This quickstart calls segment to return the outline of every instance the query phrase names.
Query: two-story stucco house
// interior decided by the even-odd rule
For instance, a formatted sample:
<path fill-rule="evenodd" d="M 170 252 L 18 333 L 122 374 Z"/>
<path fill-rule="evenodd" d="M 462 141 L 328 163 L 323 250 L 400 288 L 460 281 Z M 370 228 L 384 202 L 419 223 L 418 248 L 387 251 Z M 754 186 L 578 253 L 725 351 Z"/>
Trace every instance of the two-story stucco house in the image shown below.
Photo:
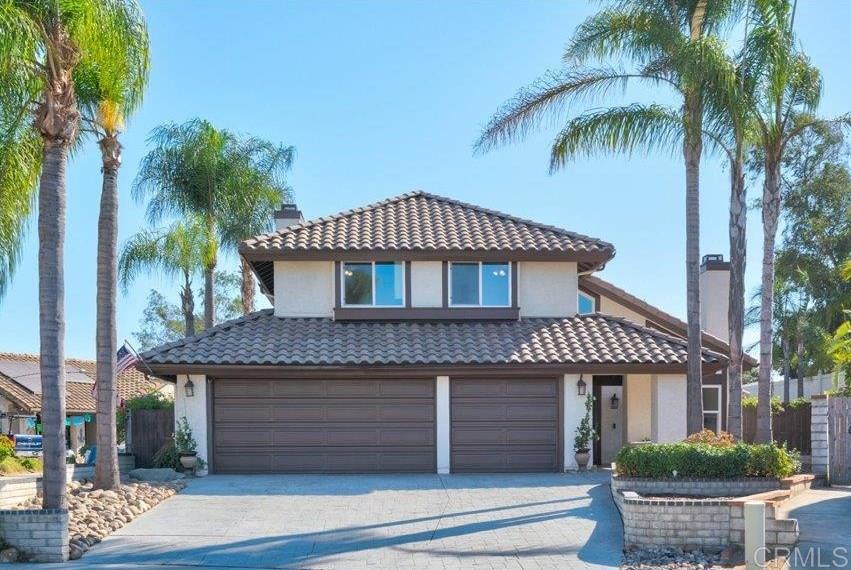
<path fill-rule="evenodd" d="M 594 421 L 601 435 L 593 450 L 594 463 L 606 465 L 625 442 L 645 440 L 670 441 L 685 437 L 686 352 L 685 323 L 594 276 L 615 255 L 614 247 L 605 241 L 417 191 L 330 217 L 304 222 L 295 206 L 285 206 L 276 214 L 277 231 L 245 241 L 239 253 L 251 265 L 274 308 L 219 325 L 195 337 L 164 345 L 144 354 L 145 364 L 159 375 L 176 379 L 176 416 L 188 418 L 203 456 L 214 473 L 287 472 L 378 472 L 559 471 L 574 468 L 573 440 L 587 394 L 596 396 Z M 715 430 L 724 426 L 726 399 L 726 314 L 727 264 L 713 257 L 704 263 L 702 285 L 706 304 L 703 360 L 705 424 Z"/>

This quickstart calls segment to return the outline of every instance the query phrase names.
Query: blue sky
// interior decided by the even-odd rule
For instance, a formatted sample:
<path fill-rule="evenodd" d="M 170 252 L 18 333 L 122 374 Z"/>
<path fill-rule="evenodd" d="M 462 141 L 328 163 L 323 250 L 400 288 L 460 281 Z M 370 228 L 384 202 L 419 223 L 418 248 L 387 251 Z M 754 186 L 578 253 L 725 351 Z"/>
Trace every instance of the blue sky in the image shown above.
<path fill-rule="evenodd" d="M 415 189 L 426 190 L 605 239 L 616 245 L 618 255 L 601 276 L 678 316 L 685 315 L 683 169 L 677 157 L 603 157 L 579 161 L 551 177 L 546 170 L 551 129 L 485 156 L 472 156 L 471 144 L 497 105 L 549 68 L 558 67 L 561 50 L 575 27 L 598 5 L 592 2 L 451 1 L 237 2 L 143 0 L 152 39 L 152 73 L 144 105 L 124 134 L 124 161 L 120 176 L 120 242 L 145 225 L 143 206 L 133 202 L 129 190 L 151 129 L 160 123 L 203 117 L 222 127 L 294 145 L 299 153 L 290 179 L 306 217 L 326 215 Z M 69 172 L 66 257 L 67 355 L 90 358 L 94 355 L 96 223 L 100 188 L 99 153 L 91 142 L 73 160 Z M 833 115 L 849 110 L 850 63 L 847 54 L 847 22 L 851 21 L 851 2 L 836 0 L 800 1 L 796 26 L 804 46 L 824 75 L 823 115 Z M 34 219 L 12 288 L 0 303 L 0 350 L 38 352 L 37 247 Z M 727 226 L 728 177 L 720 159 L 704 160 L 702 180 L 702 253 L 728 253 Z M 140 280 L 119 299 L 119 340 L 132 337 L 151 287 L 177 299 L 177 284 L 154 277 Z M 748 290 L 757 283 L 760 242 L 759 211 L 750 213 Z M 669 98 L 668 93 L 631 92 L 623 101 Z M 236 259 L 225 259 L 223 265 L 236 269 Z"/>

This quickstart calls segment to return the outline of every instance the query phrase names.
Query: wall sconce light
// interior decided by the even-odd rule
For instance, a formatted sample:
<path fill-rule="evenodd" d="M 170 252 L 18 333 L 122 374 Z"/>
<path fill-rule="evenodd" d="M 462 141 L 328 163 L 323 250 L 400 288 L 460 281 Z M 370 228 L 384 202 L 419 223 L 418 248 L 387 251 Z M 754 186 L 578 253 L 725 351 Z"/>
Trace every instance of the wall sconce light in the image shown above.
<path fill-rule="evenodd" d="M 587 385 L 583 378 L 580 374 L 580 378 L 577 383 L 578 395 L 580 396 L 584 396 L 586 395 L 586 391 Z"/>
<path fill-rule="evenodd" d="M 184 386 L 185 394 L 188 397 L 193 397 L 194 395 L 194 384 L 191 380 L 191 379 L 186 382 Z"/>
<path fill-rule="evenodd" d="M 611 409 L 615 410 L 618 409 L 620 400 L 619 399 L 617 395 L 618 394 L 613 394 L 610 403 Z"/>

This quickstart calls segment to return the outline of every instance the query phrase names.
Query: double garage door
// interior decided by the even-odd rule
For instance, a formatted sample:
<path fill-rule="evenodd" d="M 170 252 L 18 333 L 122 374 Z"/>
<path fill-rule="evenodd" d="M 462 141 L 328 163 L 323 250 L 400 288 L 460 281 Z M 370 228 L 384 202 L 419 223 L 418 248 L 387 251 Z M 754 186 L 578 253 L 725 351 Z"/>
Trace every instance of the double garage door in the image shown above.
<path fill-rule="evenodd" d="M 435 379 L 387 379 L 216 379 L 213 383 L 212 417 L 213 471 L 219 473 L 305 473 L 436 472 L 436 428 Z M 451 471 L 556 471 L 559 467 L 559 425 L 557 383 L 555 379 L 473 379 L 453 378 L 450 383 Z"/>

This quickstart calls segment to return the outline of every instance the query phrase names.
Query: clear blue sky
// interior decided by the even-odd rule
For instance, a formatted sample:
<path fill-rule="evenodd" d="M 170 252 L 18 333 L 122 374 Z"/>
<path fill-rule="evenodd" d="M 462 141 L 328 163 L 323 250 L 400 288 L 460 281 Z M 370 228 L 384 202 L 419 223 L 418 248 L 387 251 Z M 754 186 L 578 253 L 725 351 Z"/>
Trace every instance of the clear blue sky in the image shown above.
<path fill-rule="evenodd" d="M 308 217 L 326 215 L 412 190 L 422 189 L 602 238 L 616 244 L 617 256 L 601 276 L 681 317 L 685 313 L 683 169 L 679 160 L 667 157 L 605 158 L 583 160 L 550 177 L 547 172 L 548 145 L 553 129 L 482 157 L 472 157 L 471 144 L 497 105 L 559 61 L 561 50 L 577 24 L 598 5 L 575 0 L 556 2 L 478 1 L 169 2 L 144 0 L 153 50 L 151 78 L 144 105 L 124 134 L 124 162 L 121 172 L 120 241 L 144 226 L 143 206 L 133 203 L 129 190 L 150 129 L 164 122 L 203 117 L 219 126 L 295 145 L 299 151 L 291 179 L 299 205 Z M 100 188 L 99 153 L 91 142 L 73 160 L 69 174 L 66 255 L 67 355 L 90 358 L 94 355 L 96 223 Z M 847 23 L 851 20 L 851 2 L 836 0 L 800 1 L 796 26 L 805 47 L 824 74 L 825 88 L 822 111 L 826 116 L 851 110 Z M 20 267 L 9 293 L 0 304 L 0 351 L 38 352 L 37 240 L 32 222 Z M 728 176 L 720 160 L 706 160 L 702 178 L 702 253 L 727 253 Z M 141 280 L 119 300 L 119 339 L 132 338 L 150 288 L 157 288 L 176 300 L 177 284 L 155 278 Z M 758 282 L 760 243 L 759 211 L 750 213 L 748 290 Z M 624 100 L 667 96 L 644 92 Z M 237 268 L 234 258 L 222 263 Z"/>

